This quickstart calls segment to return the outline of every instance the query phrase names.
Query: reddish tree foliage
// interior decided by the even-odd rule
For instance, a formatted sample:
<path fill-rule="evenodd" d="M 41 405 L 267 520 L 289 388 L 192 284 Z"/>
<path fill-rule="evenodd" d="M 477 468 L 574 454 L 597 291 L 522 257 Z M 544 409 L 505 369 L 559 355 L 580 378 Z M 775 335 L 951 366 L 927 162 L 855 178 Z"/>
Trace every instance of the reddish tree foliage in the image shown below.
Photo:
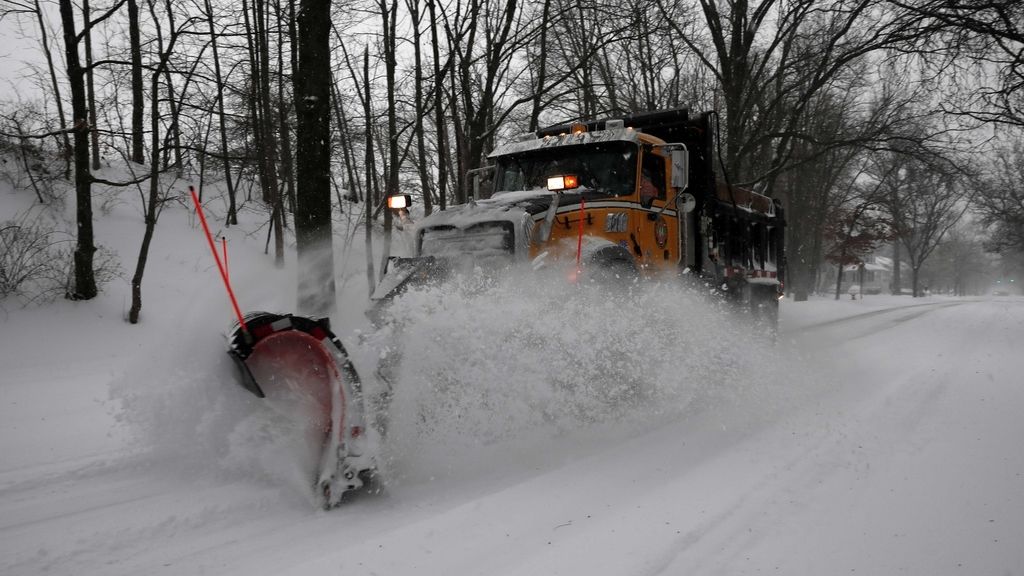
<path fill-rule="evenodd" d="M 892 240 L 892 232 L 886 220 L 880 215 L 871 210 L 871 205 L 864 205 L 853 208 L 839 208 L 826 226 L 825 233 L 829 246 L 825 255 L 828 261 L 839 266 L 856 265 L 863 263 L 864 257 L 871 253 L 882 243 Z"/>

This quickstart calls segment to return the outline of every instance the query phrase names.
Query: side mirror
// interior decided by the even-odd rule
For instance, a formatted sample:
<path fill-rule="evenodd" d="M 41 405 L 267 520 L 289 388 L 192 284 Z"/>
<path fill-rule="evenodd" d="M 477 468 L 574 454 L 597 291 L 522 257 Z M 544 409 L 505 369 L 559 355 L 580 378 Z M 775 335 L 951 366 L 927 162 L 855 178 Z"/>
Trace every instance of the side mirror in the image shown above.
<path fill-rule="evenodd" d="M 681 190 L 685 190 L 688 186 L 688 152 L 685 146 L 680 145 L 680 148 L 671 150 L 671 161 L 672 171 L 670 184 L 674 188 Z"/>
<path fill-rule="evenodd" d="M 696 199 L 691 193 L 683 193 L 677 199 L 677 210 L 687 214 L 693 211 L 696 206 Z"/>

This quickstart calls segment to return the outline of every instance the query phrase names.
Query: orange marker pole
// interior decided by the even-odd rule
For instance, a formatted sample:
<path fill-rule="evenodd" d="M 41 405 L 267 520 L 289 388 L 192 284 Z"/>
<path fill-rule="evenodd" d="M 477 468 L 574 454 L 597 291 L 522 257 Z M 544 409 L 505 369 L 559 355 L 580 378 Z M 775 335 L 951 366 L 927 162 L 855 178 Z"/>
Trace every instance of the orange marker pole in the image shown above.
<path fill-rule="evenodd" d="M 233 308 L 240 325 L 244 332 L 248 333 L 247 325 L 241 312 L 229 280 L 226 268 L 226 251 L 225 254 L 225 261 L 223 264 L 220 258 L 211 234 L 199 199 L 194 186 L 189 186 L 189 190 L 206 237 L 213 256 L 215 260 Z"/>
<path fill-rule="evenodd" d="M 229 280 L 230 277 L 230 273 L 228 261 L 228 255 L 226 242 L 226 238 L 222 236 L 221 239 L 222 251 L 223 263 L 224 267 L 225 275 Z"/>
<path fill-rule="evenodd" d="M 581 263 L 582 241 L 584 230 L 585 202 L 581 195 L 580 204 L 580 211 L 578 231 L 577 261 L 577 273 L 581 272 Z"/>

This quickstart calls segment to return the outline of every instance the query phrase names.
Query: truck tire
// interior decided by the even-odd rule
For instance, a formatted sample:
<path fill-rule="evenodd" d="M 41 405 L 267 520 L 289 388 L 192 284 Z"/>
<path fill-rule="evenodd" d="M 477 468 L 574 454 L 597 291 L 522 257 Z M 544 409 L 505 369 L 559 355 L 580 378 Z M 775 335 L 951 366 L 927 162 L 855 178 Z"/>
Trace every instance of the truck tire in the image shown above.
<path fill-rule="evenodd" d="M 750 297 L 749 301 L 751 317 L 756 331 L 766 334 L 772 341 L 777 336 L 779 312 L 779 303 L 776 286 L 772 285 L 749 285 Z"/>
<path fill-rule="evenodd" d="M 590 255 L 587 276 L 596 282 L 612 284 L 630 283 L 638 277 L 639 272 L 632 254 L 626 249 L 611 243 L 596 250 Z"/>

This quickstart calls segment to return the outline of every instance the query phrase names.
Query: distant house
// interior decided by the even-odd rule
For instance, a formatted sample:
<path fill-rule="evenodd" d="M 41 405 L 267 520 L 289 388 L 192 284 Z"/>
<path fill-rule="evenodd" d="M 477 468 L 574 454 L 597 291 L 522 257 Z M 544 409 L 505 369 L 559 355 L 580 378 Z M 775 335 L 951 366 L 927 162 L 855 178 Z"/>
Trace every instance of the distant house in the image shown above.
<path fill-rule="evenodd" d="M 888 257 L 872 255 L 867 257 L 863 266 L 863 276 L 860 265 L 852 265 L 844 267 L 843 276 L 843 285 L 847 287 L 855 284 L 860 285 L 862 294 L 876 294 L 887 293 L 891 291 L 893 271 L 893 259 Z M 911 272 L 909 265 L 901 261 L 901 284 L 905 284 L 909 280 Z"/>

